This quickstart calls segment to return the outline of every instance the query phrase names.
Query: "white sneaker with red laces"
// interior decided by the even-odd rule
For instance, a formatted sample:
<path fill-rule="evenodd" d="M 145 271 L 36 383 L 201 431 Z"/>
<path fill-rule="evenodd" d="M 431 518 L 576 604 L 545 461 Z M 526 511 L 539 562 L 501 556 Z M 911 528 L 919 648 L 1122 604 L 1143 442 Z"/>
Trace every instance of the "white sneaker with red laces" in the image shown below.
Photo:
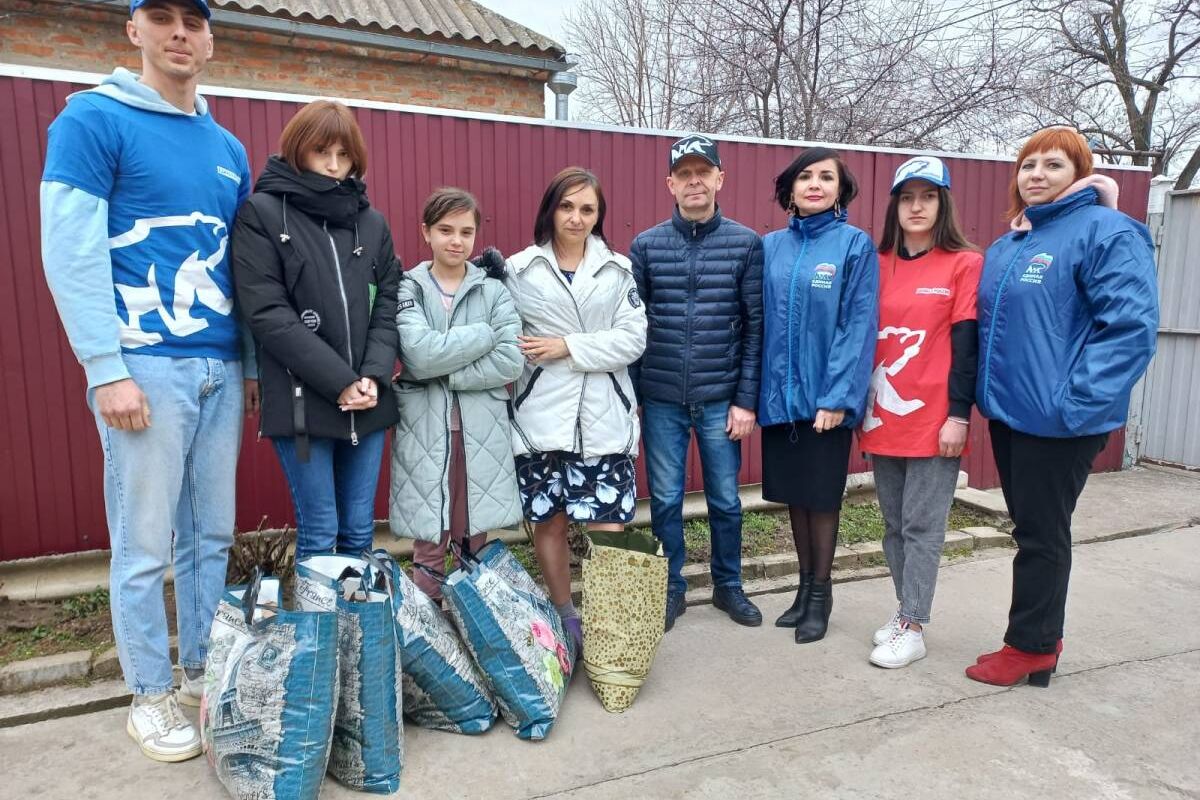
<path fill-rule="evenodd" d="M 878 646 L 885 643 L 899 627 L 901 616 L 899 608 L 897 609 L 887 623 L 875 631 L 872 640 L 873 645 Z"/>
<path fill-rule="evenodd" d="M 135 698 L 128 717 L 127 732 L 139 745 L 146 756 L 157 761 L 174 762 L 187 760 L 200 755 L 202 751 L 200 738 L 197 732 L 180 711 L 175 693 L 171 691 L 162 694 Z"/>
<path fill-rule="evenodd" d="M 886 642 L 875 647 L 869 657 L 870 662 L 879 667 L 891 669 L 904 667 L 926 656 L 926 649 L 922 632 L 903 625 L 895 630 Z"/>

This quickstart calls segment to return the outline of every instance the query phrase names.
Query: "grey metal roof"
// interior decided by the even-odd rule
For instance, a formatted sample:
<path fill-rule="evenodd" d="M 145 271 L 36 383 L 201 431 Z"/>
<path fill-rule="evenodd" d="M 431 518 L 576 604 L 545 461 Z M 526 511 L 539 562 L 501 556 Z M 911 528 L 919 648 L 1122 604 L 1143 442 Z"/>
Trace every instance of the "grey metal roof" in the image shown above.
<path fill-rule="evenodd" d="M 228 9 L 235 6 L 247 10 L 259 9 L 273 15 L 280 14 L 296 17 L 305 14 L 318 21 L 331 20 L 338 23 L 352 23 L 365 27 L 374 24 L 385 30 L 397 29 L 406 33 L 418 32 L 425 35 L 439 35 L 446 38 L 539 50 L 557 56 L 566 52 L 562 45 L 498 14 L 473 0 L 214 0 L 213 5 Z"/>

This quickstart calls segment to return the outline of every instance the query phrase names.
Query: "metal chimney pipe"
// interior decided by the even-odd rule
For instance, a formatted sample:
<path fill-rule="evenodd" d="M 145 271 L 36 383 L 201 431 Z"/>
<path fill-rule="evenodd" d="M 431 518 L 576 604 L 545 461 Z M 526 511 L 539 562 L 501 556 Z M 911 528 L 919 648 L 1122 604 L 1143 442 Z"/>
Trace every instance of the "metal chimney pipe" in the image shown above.
<path fill-rule="evenodd" d="M 578 87 L 578 79 L 575 73 L 567 71 L 554 73 L 551 78 L 547 81 L 547 85 L 555 95 L 555 120 L 565 121 L 569 119 L 569 95 Z"/>

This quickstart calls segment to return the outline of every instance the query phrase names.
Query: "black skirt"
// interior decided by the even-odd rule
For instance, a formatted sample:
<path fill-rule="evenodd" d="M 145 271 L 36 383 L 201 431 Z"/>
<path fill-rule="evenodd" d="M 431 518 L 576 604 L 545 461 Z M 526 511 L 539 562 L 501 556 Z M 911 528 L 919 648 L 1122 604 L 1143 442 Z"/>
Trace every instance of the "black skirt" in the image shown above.
<path fill-rule="evenodd" d="M 842 426 L 819 434 L 812 427 L 813 422 L 809 420 L 762 427 L 762 495 L 765 500 L 797 506 L 816 512 L 831 512 L 840 510 L 846 485 L 853 430 Z"/>

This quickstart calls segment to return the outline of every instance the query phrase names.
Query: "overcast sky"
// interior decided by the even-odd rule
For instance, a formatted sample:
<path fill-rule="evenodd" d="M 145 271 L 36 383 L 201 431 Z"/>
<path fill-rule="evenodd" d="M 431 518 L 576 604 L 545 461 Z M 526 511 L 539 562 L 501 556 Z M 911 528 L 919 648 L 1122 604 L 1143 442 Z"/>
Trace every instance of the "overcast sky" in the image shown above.
<path fill-rule="evenodd" d="M 566 45 L 563 23 L 565 15 L 580 0 L 560 0 L 548 2 L 544 0 L 476 0 L 487 7 L 506 17 L 556 41 L 565 47 Z M 546 89 L 546 117 L 554 117 L 554 95 Z"/>
<path fill-rule="evenodd" d="M 476 0 L 483 5 L 537 32 L 550 37 L 565 46 L 565 36 L 562 25 L 565 13 L 578 3 L 578 0 L 560 0 L 547 2 L 547 0 Z"/>

